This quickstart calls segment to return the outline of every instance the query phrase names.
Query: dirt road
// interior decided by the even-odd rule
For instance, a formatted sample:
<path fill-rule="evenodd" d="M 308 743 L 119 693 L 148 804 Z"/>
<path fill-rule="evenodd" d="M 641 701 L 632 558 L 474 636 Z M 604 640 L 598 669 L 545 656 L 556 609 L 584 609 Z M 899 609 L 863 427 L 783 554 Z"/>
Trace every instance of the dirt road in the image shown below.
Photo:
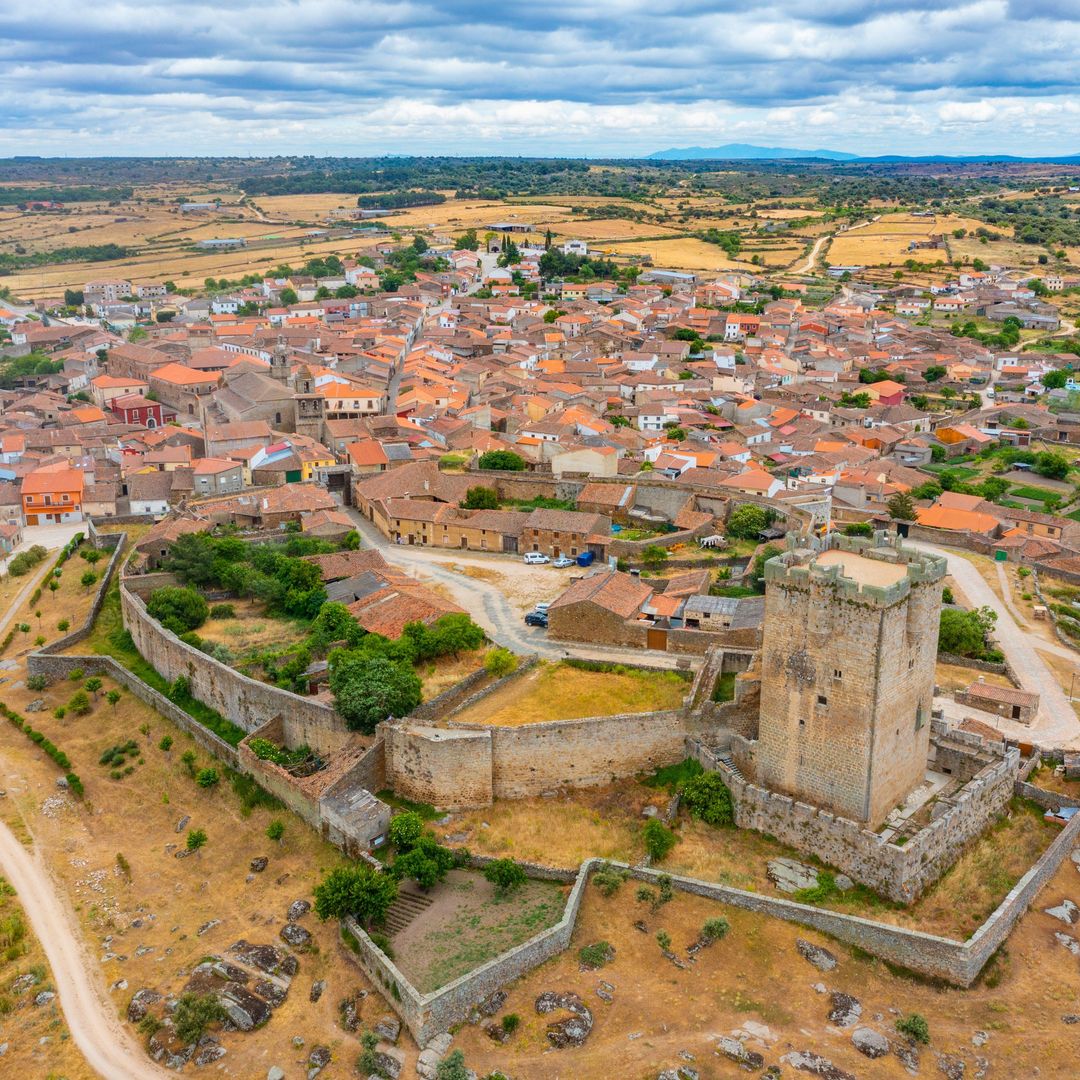
<path fill-rule="evenodd" d="M 73 918 L 58 895 L 57 888 L 41 864 L 37 854 L 21 845 L 5 824 L 0 821 L 0 869 L 14 888 L 46 955 L 54 979 L 59 1001 L 72 1036 L 89 1065 L 107 1080 L 161 1080 L 174 1074 L 155 1065 L 135 1042 L 115 1014 L 115 1006 L 104 998 L 95 962 L 83 945 Z"/>

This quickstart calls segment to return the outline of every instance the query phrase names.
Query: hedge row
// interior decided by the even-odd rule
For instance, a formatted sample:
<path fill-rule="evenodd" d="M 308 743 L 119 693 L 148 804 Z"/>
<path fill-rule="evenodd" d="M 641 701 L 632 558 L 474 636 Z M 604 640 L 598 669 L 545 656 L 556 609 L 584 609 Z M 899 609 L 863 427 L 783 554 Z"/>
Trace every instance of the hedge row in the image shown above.
<path fill-rule="evenodd" d="M 4 716 L 18 729 L 22 731 L 32 741 L 39 745 L 58 766 L 66 771 L 66 777 L 69 787 L 77 796 L 82 797 L 84 793 L 83 785 L 78 775 L 71 770 L 71 762 L 67 755 L 57 747 L 41 732 L 37 731 L 19 714 L 10 709 L 7 705 L 0 703 L 0 715 Z"/>

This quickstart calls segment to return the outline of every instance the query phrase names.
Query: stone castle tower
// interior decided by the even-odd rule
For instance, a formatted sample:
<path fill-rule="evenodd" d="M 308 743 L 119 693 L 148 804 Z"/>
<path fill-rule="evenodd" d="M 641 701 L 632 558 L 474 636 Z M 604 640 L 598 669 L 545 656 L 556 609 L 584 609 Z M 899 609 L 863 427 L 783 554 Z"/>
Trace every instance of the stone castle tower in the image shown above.
<path fill-rule="evenodd" d="M 929 747 L 931 709 L 945 559 L 887 542 L 880 532 L 874 541 L 831 534 L 812 548 L 794 549 L 766 563 L 766 603 L 761 669 L 761 698 L 758 733 L 746 766 L 757 783 L 875 828 L 924 778 Z"/>

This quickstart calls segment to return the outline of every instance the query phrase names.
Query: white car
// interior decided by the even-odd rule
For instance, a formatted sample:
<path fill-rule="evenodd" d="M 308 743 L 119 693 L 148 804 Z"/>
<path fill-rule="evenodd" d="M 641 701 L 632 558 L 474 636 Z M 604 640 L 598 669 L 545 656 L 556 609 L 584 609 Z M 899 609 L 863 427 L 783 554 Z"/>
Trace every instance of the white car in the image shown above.
<path fill-rule="evenodd" d="M 548 556 L 540 552 L 529 552 L 524 555 L 524 563 L 533 565 L 546 564 L 551 561 Z"/>
<path fill-rule="evenodd" d="M 566 568 L 576 565 L 576 560 L 565 556 L 560 556 L 553 561 L 552 566 L 556 568 Z"/>

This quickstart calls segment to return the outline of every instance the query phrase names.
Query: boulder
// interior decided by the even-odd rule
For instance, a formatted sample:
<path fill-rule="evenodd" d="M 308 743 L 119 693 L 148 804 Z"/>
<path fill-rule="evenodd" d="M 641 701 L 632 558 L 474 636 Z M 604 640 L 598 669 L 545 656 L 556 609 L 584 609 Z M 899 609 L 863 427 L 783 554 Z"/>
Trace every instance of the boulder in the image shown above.
<path fill-rule="evenodd" d="M 857 1080 L 853 1075 L 835 1065 L 827 1059 L 815 1053 L 807 1051 L 793 1051 L 780 1059 L 797 1070 L 825 1080 Z"/>
<path fill-rule="evenodd" d="M 481 1001 L 478 1006 L 480 1013 L 484 1016 L 489 1017 L 494 1015 L 501 1009 L 507 998 L 507 993 L 501 990 L 497 990 Z"/>
<path fill-rule="evenodd" d="M 391 1014 L 385 1014 L 373 1026 L 373 1032 L 381 1041 L 393 1044 L 397 1044 L 401 1029 L 401 1024 L 397 1017 Z"/>
<path fill-rule="evenodd" d="M 41 1007 L 49 1004 L 55 999 L 56 995 L 54 991 L 43 990 L 34 997 L 33 1003 L 35 1007 Z"/>
<path fill-rule="evenodd" d="M 326 980 L 315 980 L 312 984 L 309 994 L 309 1001 L 316 1004 L 320 999 L 326 987 Z"/>
<path fill-rule="evenodd" d="M 204 1036 L 197 1045 L 197 1050 L 194 1057 L 194 1065 L 199 1066 L 205 1066 L 217 1061 L 226 1055 L 226 1048 L 222 1046 L 211 1036 Z"/>
<path fill-rule="evenodd" d="M 761 1054 L 747 1049 L 740 1040 L 729 1036 L 722 1036 L 718 1041 L 715 1052 L 719 1055 L 737 1063 L 749 1071 L 760 1069 L 764 1064 L 764 1059 Z"/>
<path fill-rule="evenodd" d="M 1075 925 L 1080 919 L 1080 910 L 1075 903 L 1068 899 L 1063 899 L 1060 905 L 1044 909 L 1044 913 L 1070 926 Z"/>
<path fill-rule="evenodd" d="M 245 965 L 256 968 L 268 974 L 284 978 L 290 978 L 295 975 L 299 965 L 296 958 L 272 945 L 256 945 L 240 940 L 230 947 L 229 952 Z"/>
<path fill-rule="evenodd" d="M 249 865 L 249 869 L 254 873 L 260 873 L 264 871 L 268 864 L 268 857 L 257 857 L 252 859 Z"/>
<path fill-rule="evenodd" d="M 183 815 L 177 822 L 175 826 L 175 832 L 178 834 L 184 831 L 190 821 L 190 815 Z"/>
<path fill-rule="evenodd" d="M 288 994 L 288 987 L 267 979 L 260 979 L 254 983 L 252 988 L 255 993 L 262 998 L 273 1008 L 278 1008 L 284 1003 Z"/>
<path fill-rule="evenodd" d="M 331 1052 L 329 1048 L 325 1046 L 316 1046 L 311 1051 L 308 1058 L 308 1073 L 307 1071 L 308 1080 L 312 1080 L 331 1062 Z"/>
<path fill-rule="evenodd" d="M 280 1066 L 271 1066 L 267 1074 L 266 1080 L 285 1080 L 285 1072 Z"/>
<path fill-rule="evenodd" d="M 221 923 L 219 919 L 211 919 L 200 926 L 196 932 L 197 936 L 202 936 Z"/>
<path fill-rule="evenodd" d="M 560 993 L 548 990 L 538 997 L 535 1005 L 537 1013 L 544 1015 L 557 1010 L 565 1010 L 572 1014 L 569 1018 L 549 1024 L 546 1032 L 548 1040 L 557 1048 L 582 1046 L 592 1029 L 593 1023 L 592 1013 L 577 994 L 568 992 Z"/>
<path fill-rule="evenodd" d="M 280 937 L 293 948 L 300 951 L 306 951 L 310 946 L 312 935 L 308 930 L 294 922 L 287 922 L 280 931 Z"/>
<path fill-rule="evenodd" d="M 182 1045 L 176 1041 L 171 1021 L 166 1021 L 159 1030 L 150 1037 L 148 1044 L 148 1050 L 152 1059 L 162 1064 L 168 1069 L 180 1070 L 193 1058 L 196 1048 L 194 1044 Z"/>
<path fill-rule="evenodd" d="M 818 869 L 791 858 L 783 857 L 768 861 L 767 876 L 780 891 L 793 894 L 801 890 L 813 888 L 818 885 Z"/>
<path fill-rule="evenodd" d="M 841 1028 L 852 1027 L 858 1020 L 862 1013 L 862 1007 L 860 1002 L 850 995 L 838 991 L 834 991 L 830 994 L 832 1006 L 828 1014 L 828 1020 Z"/>
<path fill-rule="evenodd" d="M 263 999 L 257 996 L 240 984 L 228 983 L 220 993 L 220 1000 L 231 1022 L 241 1031 L 249 1031 L 268 1021 L 271 1015 L 271 1008 Z"/>
<path fill-rule="evenodd" d="M 883 1035 L 869 1027 L 858 1027 L 853 1032 L 851 1038 L 852 1043 L 856 1049 L 867 1057 L 873 1059 L 879 1058 L 888 1055 L 890 1048 L 889 1040 Z"/>
<path fill-rule="evenodd" d="M 1080 944 L 1073 936 L 1063 932 L 1055 931 L 1054 936 L 1058 942 L 1075 956 L 1080 956 Z"/>
<path fill-rule="evenodd" d="M 910 1041 L 891 1040 L 891 1046 L 892 1052 L 904 1066 L 910 1075 L 916 1075 L 919 1070 L 920 1059 L 918 1050 L 915 1044 Z"/>
<path fill-rule="evenodd" d="M 143 988 L 134 994 L 128 1006 L 127 1015 L 129 1022 L 136 1024 L 146 1016 L 150 1005 L 156 1004 L 162 1000 L 162 995 L 153 989 Z"/>
<path fill-rule="evenodd" d="M 835 969 L 837 965 L 837 957 L 825 948 L 800 938 L 796 938 L 796 949 L 801 956 L 819 970 L 825 972 Z"/>
<path fill-rule="evenodd" d="M 965 1062 L 959 1056 L 942 1053 L 938 1055 L 937 1062 L 939 1071 L 946 1077 L 946 1080 L 963 1080 L 965 1072 Z"/>
<path fill-rule="evenodd" d="M 397 1080 L 402 1071 L 403 1063 L 398 1057 L 386 1052 L 378 1051 L 374 1053 L 374 1062 L 379 1076 L 387 1077 L 391 1080 Z"/>
<path fill-rule="evenodd" d="M 359 1029 L 360 1021 L 360 1017 L 358 1003 L 355 998 L 348 998 L 340 1002 L 339 1007 L 339 1016 L 341 1025 L 346 1031 L 355 1032 Z"/>
<path fill-rule="evenodd" d="M 291 922 L 295 922 L 305 915 L 311 909 L 311 905 L 309 901 L 302 899 L 298 899 L 290 904 L 287 913 L 287 921 Z"/>

